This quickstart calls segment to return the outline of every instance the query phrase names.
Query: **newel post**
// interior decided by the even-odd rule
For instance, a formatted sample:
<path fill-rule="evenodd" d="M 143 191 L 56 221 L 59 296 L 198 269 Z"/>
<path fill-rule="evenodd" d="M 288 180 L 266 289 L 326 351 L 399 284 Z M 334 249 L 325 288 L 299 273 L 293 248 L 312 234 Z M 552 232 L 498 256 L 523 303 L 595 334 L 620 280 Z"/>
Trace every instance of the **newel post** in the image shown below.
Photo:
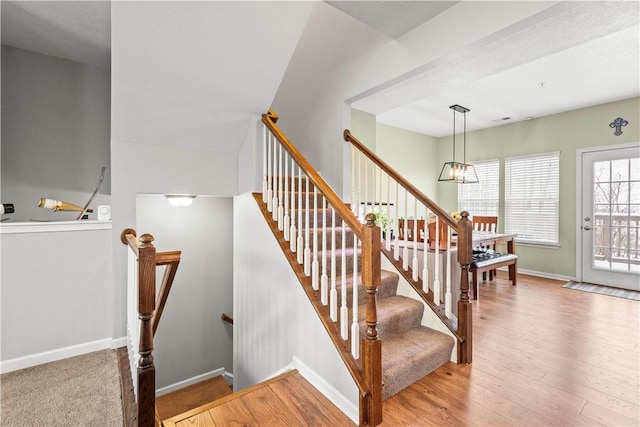
<path fill-rule="evenodd" d="M 380 248 L 381 243 L 380 228 L 375 225 L 375 214 L 370 213 L 365 216 L 366 225 L 363 229 L 364 234 L 362 240 L 362 280 L 367 293 L 365 320 L 367 325 L 366 334 L 363 340 L 362 363 L 365 381 L 371 392 L 368 401 L 361 395 L 360 408 L 360 423 L 375 426 L 382 422 L 382 342 L 378 339 L 376 293 L 381 280 L 381 271 Z M 362 420 L 364 415 L 366 419 Z"/>
<path fill-rule="evenodd" d="M 154 239 L 151 234 L 143 234 L 140 238 L 141 243 L 138 249 L 138 316 L 141 322 L 139 349 L 140 358 L 137 365 L 138 385 L 138 399 L 137 403 L 138 421 L 138 427 L 150 427 L 155 425 L 155 369 L 153 357 L 153 335 L 152 318 L 155 310 L 156 266 L 156 250 L 152 243 Z"/>
<path fill-rule="evenodd" d="M 461 269 L 460 282 L 460 298 L 458 302 L 458 332 L 464 339 L 458 346 L 458 353 L 457 355 L 458 363 L 464 363 L 468 364 L 472 362 L 472 307 L 469 295 L 469 268 L 472 261 L 472 223 L 469 219 L 469 212 L 463 211 L 457 225 L 458 241 L 458 260 Z"/>

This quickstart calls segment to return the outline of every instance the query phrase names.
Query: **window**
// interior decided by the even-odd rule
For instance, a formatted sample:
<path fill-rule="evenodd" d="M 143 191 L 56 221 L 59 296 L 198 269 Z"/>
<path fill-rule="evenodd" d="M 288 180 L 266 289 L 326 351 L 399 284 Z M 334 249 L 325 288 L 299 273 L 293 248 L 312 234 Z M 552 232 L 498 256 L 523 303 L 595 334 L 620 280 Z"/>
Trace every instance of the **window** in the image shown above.
<path fill-rule="evenodd" d="M 467 210 L 471 216 L 475 215 L 490 216 L 498 216 L 498 211 L 500 174 L 499 169 L 499 159 L 477 162 L 473 163 L 480 183 L 464 184 L 458 184 L 458 211 Z"/>
<path fill-rule="evenodd" d="M 505 233 L 516 233 L 519 241 L 542 244 L 557 245 L 559 240 L 559 152 L 555 152 L 526 156 L 505 158 Z"/>

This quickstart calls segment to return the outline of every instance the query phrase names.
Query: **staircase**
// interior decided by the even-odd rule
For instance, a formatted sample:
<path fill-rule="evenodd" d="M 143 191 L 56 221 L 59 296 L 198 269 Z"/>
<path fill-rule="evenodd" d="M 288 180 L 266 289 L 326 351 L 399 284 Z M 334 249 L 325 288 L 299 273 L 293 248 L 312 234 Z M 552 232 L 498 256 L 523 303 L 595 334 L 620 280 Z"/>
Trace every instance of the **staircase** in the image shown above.
<path fill-rule="evenodd" d="M 386 399 L 394 395 L 439 367 L 450 361 L 454 343 L 453 338 L 443 333 L 422 325 L 425 306 L 423 302 L 397 294 L 399 274 L 381 269 L 381 278 L 377 293 L 378 321 L 377 325 L 378 337 L 382 342 L 382 398 Z M 362 283 L 362 278 L 358 275 L 357 282 L 359 341 L 365 340 L 366 324 L 365 318 L 367 292 Z M 352 250 L 354 239 L 353 232 L 347 227 L 343 236 L 346 240 L 346 271 L 352 271 L 354 260 L 358 262 L 359 271 L 361 267 L 361 253 Z M 262 194 L 256 193 L 254 196 L 276 238 L 280 241 L 284 241 L 284 232 L 278 229 L 278 223 L 268 210 Z M 318 223 L 332 222 L 331 213 L 324 209 L 313 209 L 313 187 L 309 194 L 311 218 L 318 217 Z M 347 272 L 344 283 L 347 295 L 347 300 L 351 300 L 354 293 L 354 275 Z M 295 268 L 295 255 L 287 245 L 283 245 L 283 250 L 289 261 Z M 319 228 L 311 238 L 310 247 L 322 240 L 323 229 Z M 336 271 L 342 271 L 342 249 L 337 249 L 336 254 Z M 343 285 L 342 279 L 337 279 L 337 288 L 341 289 Z M 307 200 L 307 193 L 302 189 L 302 200 Z M 290 188 L 296 188 L 295 180 L 292 180 Z M 352 310 L 348 310 L 350 318 Z M 335 222 L 341 222 L 339 217 Z"/>
<path fill-rule="evenodd" d="M 351 205 L 346 205 L 275 124 L 279 117 L 271 110 L 261 118 L 265 128 L 263 143 L 263 193 L 254 193 L 254 197 L 284 254 L 359 390 L 359 425 L 379 425 L 382 421 L 382 402 L 449 361 L 457 340 L 457 363 L 470 363 L 472 354 L 471 305 L 469 298 L 469 266 L 471 262 L 471 224 L 465 211 L 457 221 L 345 130 L 344 138 L 351 146 Z M 414 228 L 410 234 L 405 220 L 404 236 L 412 235 L 414 240 L 381 240 L 381 231 L 391 235 L 389 228 L 380 229 L 375 225 L 376 217 L 418 219 L 420 213 L 424 229 L 417 229 L 418 221 L 412 221 Z M 431 309 L 440 323 L 451 331 L 451 337 L 423 325 L 425 305 Z M 415 290 L 415 299 L 398 294 L 398 271 Z M 397 272 L 381 270 L 383 252 Z M 452 279 L 459 265 L 460 276 Z M 422 251 L 422 268 L 418 251 Z M 432 260 L 436 267 L 428 267 Z M 458 299 L 454 307 L 454 294 Z"/>

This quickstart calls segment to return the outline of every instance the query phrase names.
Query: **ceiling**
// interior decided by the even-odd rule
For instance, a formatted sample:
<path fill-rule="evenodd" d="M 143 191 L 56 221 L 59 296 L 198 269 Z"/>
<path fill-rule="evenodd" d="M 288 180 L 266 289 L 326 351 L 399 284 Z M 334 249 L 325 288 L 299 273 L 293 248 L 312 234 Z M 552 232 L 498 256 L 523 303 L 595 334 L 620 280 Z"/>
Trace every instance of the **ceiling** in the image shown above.
<path fill-rule="evenodd" d="M 353 100 L 353 107 L 376 115 L 379 122 L 438 137 L 452 134 L 451 104 L 460 104 L 471 110 L 467 115 L 467 130 L 481 129 L 633 97 L 640 96 L 639 1 L 600 2 L 582 2 L 568 1 L 553 5 L 544 12 L 483 39 L 460 51 L 429 63 L 405 76 L 399 76 L 393 83 L 374 88 Z M 2 0 L 2 44 L 105 68 L 110 67 L 110 1 L 53 2 L 10 1 Z M 429 25 L 428 21 L 457 3 L 442 1 L 326 1 L 331 5 L 400 43 L 404 34 L 421 25 Z"/>
<path fill-rule="evenodd" d="M 12 1 L 2 0 L 0 5 L 2 17 L 1 22 L 1 32 L 2 44 L 47 55 L 108 69 L 110 65 L 111 33 L 111 2 L 107 1 Z"/>
<path fill-rule="evenodd" d="M 453 130 L 451 105 L 458 104 L 471 110 L 467 114 L 467 130 L 486 128 L 640 96 L 640 1 L 589 2 L 567 1 L 556 4 L 540 14 L 478 41 L 463 50 L 439 59 L 395 80 L 393 85 L 386 84 L 372 90 L 352 103 L 353 107 L 375 115 L 378 122 L 438 137 L 450 135 Z M 401 22 L 405 12 L 415 14 L 415 10 L 390 7 L 367 8 L 367 2 L 353 1 L 350 8 L 340 8 L 355 18 L 386 33 L 386 24 L 377 24 L 383 15 L 387 21 Z M 425 9 L 424 16 L 434 16 L 455 4 L 444 2 L 419 2 Z M 407 31 L 415 27 L 414 22 L 407 22 Z M 403 29 L 394 29 L 394 34 L 404 35 Z M 379 14 L 379 19 L 372 19 L 371 13 Z M 458 122 L 457 132 L 462 131 Z"/>

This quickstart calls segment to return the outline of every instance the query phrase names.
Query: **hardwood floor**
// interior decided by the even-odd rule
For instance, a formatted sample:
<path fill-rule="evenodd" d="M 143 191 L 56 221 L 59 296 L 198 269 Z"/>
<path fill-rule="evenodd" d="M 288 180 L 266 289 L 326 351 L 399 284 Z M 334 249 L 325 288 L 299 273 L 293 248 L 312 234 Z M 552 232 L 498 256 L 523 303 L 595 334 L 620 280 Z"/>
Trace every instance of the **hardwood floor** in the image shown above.
<path fill-rule="evenodd" d="M 639 402 L 640 398 L 639 366 L 640 362 L 640 303 L 623 299 L 562 288 L 563 283 L 519 274 L 517 286 L 512 286 L 505 272 L 498 272 L 497 280 L 480 284 L 480 298 L 473 302 L 474 342 L 473 363 L 468 365 L 447 364 L 385 402 L 383 408 L 383 426 L 640 426 Z M 232 401 L 230 396 L 206 408 L 174 418 L 169 426 L 261 425 L 266 426 L 320 425 L 345 426 L 354 424 L 297 374 L 258 389 L 258 393 L 247 393 L 242 400 Z"/>
<path fill-rule="evenodd" d="M 497 280 L 480 284 L 480 299 L 473 302 L 474 340 L 473 363 L 467 366 L 449 363 L 384 403 L 382 426 L 434 425 L 443 426 L 477 425 L 482 426 L 579 426 L 583 425 L 640 426 L 639 340 L 640 304 L 634 301 L 562 288 L 563 283 L 519 274 L 518 286 L 512 286 L 501 271 Z"/>
<path fill-rule="evenodd" d="M 318 426 L 341 426 L 354 425 L 350 419 L 321 394 L 296 371 L 290 371 L 268 381 L 238 392 L 165 421 L 163 427 L 206 426 L 301 426 L 313 425 Z"/>
<path fill-rule="evenodd" d="M 160 420 L 164 420 L 173 417 L 210 402 L 232 394 L 232 390 L 221 375 L 216 377 L 200 382 L 156 398 L 156 411 Z"/>

